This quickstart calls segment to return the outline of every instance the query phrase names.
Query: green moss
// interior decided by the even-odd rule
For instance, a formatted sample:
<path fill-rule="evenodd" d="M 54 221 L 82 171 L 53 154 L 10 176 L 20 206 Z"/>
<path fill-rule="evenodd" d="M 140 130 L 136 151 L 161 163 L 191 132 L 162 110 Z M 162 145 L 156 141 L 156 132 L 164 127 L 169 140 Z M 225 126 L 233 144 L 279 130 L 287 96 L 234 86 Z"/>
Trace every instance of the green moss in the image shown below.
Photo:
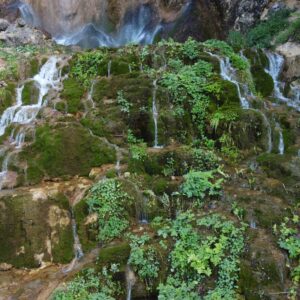
<path fill-rule="evenodd" d="M 68 108 L 68 112 L 71 113 L 75 113 L 82 109 L 82 105 L 81 100 L 84 94 L 84 87 L 78 82 L 74 79 L 73 78 L 69 78 L 64 81 L 64 89 L 62 93 L 62 97 L 67 101 Z"/>
<path fill-rule="evenodd" d="M 37 103 L 38 101 L 39 91 L 34 82 L 29 82 L 25 84 L 24 87 L 22 94 L 22 101 L 24 105 L 38 104 Z"/>
<path fill-rule="evenodd" d="M 2 114 L 8 107 L 12 106 L 15 101 L 16 96 L 15 87 L 16 89 L 16 84 L 12 82 L 9 82 L 5 88 L 1 88 L 0 91 L 0 114 Z"/>
<path fill-rule="evenodd" d="M 47 175 L 51 177 L 83 175 L 88 175 L 92 167 L 96 167 L 108 163 L 112 163 L 116 160 L 115 150 L 104 143 L 97 138 L 90 135 L 88 131 L 79 125 L 72 123 L 67 126 L 55 127 L 44 126 L 37 129 L 35 142 L 31 145 L 24 149 L 21 155 L 22 159 L 27 160 L 28 164 L 28 179 L 29 183 L 37 183 L 40 179 L 42 174 Z"/>
<path fill-rule="evenodd" d="M 34 58 L 30 60 L 30 73 L 29 77 L 33 77 L 35 75 L 39 73 L 39 62 L 37 58 Z"/>
<path fill-rule="evenodd" d="M 247 49 L 244 53 L 249 60 L 251 64 L 251 71 L 256 91 L 262 95 L 263 97 L 267 97 L 271 95 L 273 93 L 274 87 L 274 83 L 272 78 L 269 74 L 265 72 L 265 70 L 268 66 L 269 63 L 267 58 L 265 54 L 264 54 L 262 50 L 259 50 L 255 52 L 250 49 Z"/>
<path fill-rule="evenodd" d="M 37 201 L 33 201 L 31 193 L 22 192 L 14 195 L 1 196 L 0 201 L 1 210 L 0 213 L 0 241 L 1 245 L 0 250 L 0 262 L 10 263 L 16 267 L 26 267 L 31 268 L 40 266 L 35 256 L 43 253 L 43 261 L 50 261 L 51 257 L 49 255 L 46 241 L 50 239 L 53 258 L 56 263 L 69 263 L 73 257 L 73 239 L 71 222 L 64 224 L 50 224 L 49 219 L 49 215 L 50 207 L 56 207 L 66 216 L 68 216 L 68 203 L 67 198 L 60 194 L 52 198 Z"/>
<path fill-rule="evenodd" d="M 130 247 L 128 243 L 123 243 L 112 246 L 110 246 L 106 248 L 102 248 L 98 257 L 97 262 L 97 266 L 101 269 L 103 268 L 101 267 L 112 265 L 110 264 L 116 263 L 120 265 L 120 270 L 125 270 L 129 256 L 130 256 Z"/>

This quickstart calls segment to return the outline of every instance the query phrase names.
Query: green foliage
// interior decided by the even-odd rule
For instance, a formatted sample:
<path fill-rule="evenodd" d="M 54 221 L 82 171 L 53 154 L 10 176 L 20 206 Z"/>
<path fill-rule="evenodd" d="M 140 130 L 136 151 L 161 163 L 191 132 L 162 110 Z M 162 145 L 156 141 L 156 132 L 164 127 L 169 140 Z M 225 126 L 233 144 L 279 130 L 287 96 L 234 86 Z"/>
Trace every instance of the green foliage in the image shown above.
<path fill-rule="evenodd" d="M 288 18 L 290 14 L 290 10 L 284 9 L 270 15 L 266 21 L 261 21 L 258 25 L 251 29 L 247 35 L 247 45 L 250 47 L 267 48 L 271 47 L 274 39 L 279 33 L 287 28 L 289 23 Z"/>
<path fill-rule="evenodd" d="M 161 284 L 159 287 L 160 294 L 159 299 L 167 299 L 167 292 L 174 293 L 174 299 L 179 299 L 180 295 L 184 299 L 199 299 L 196 297 L 197 287 L 208 277 L 212 276 L 217 268 L 218 276 L 215 288 L 207 290 L 207 294 L 204 299 L 236 299 L 236 283 L 238 278 L 239 266 L 239 256 L 244 248 L 243 233 L 244 229 L 237 228 L 233 223 L 216 214 L 200 218 L 196 217 L 191 211 L 180 213 L 174 221 L 168 220 L 161 229 L 158 230 L 158 235 L 166 239 L 171 238 L 174 242 L 174 247 L 170 254 L 171 273 L 168 277 L 166 284 Z M 185 296 L 190 294 L 191 298 Z"/>
<path fill-rule="evenodd" d="M 103 63 L 107 57 L 107 53 L 106 50 L 94 50 L 96 51 L 87 52 L 83 52 L 79 54 L 75 57 L 75 60 L 72 65 L 70 73 L 70 76 L 75 78 L 79 81 L 83 83 L 86 88 L 90 85 L 90 80 L 95 77 L 100 73 L 100 69 Z"/>
<path fill-rule="evenodd" d="M 5 50 L 0 49 L 0 58 L 4 60 L 6 63 L 6 64 L 5 68 L 2 68 L 0 72 L 0 80 L 8 80 L 6 79 L 16 80 L 18 76 L 19 60 L 19 56 L 16 54 L 11 53 Z"/>
<path fill-rule="evenodd" d="M 236 147 L 232 138 L 229 134 L 225 133 L 221 136 L 220 141 L 222 146 L 221 149 L 222 154 L 226 157 L 233 161 L 237 161 L 239 154 L 238 148 Z"/>
<path fill-rule="evenodd" d="M 132 103 L 128 102 L 128 101 L 124 96 L 124 95 L 123 91 L 118 91 L 117 96 L 117 102 L 120 107 L 122 112 L 127 114 L 128 115 L 130 114 L 130 110 L 132 106 Z"/>
<path fill-rule="evenodd" d="M 291 273 L 293 285 L 290 291 L 290 299 L 294 300 L 298 299 L 297 296 L 297 291 L 299 287 L 300 281 L 300 247 L 299 230 L 299 226 L 300 218 L 298 214 L 294 214 L 292 218 L 286 217 L 279 227 L 279 238 L 278 243 L 280 247 L 288 252 L 289 257 L 291 261 L 295 261 L 296 266 L 292 267 L 292 271 Z M 275 233 L 277 233 L 277 229 L 274 225 Z"/>
<path fill-rule="evenodd" d="M 208 171 L 204 172 L 200 171 L 191 171 L 186 175 L 184 177 L 185 181 L 181 186 L 181 192 L 185 197 L 196 199 L 198 203 L 201 203 L 207 195 L 212 196 L 219 196 L 222 185 L 223 179 L 219 179 L 215 180 L 215 176 L 213 175 L 217 172 L 214 170 L 212 171 Z"/>
<path fill-rule="evenodd" d="M 112 264 L 109 269 L 106 267 L 103 268 L 101 273 L 97 273 L 92 269 L 88 269 L 83 272 L 70 282 L 65 285 L 65 287 L 56 291 L 51 299 L 54 300 L 94 300 L 98 299 L 105 300 L 114 300 L 116 295 L 120 294 L 120 284 L 114 281 L 112 276 L 118 272 L 118 265 Z"/>
<path fill-rule="evenodd" d="M 193 169 L 197 171 L 207 171 L 211 170 L 216 169 L 219 167 L 219 157 L 211 150 L 206 150 L 199 148 L 201 149 L 193 149 Z"/>
<path fill-rule="evenodd" d="M 241 32 L 237 31 L 230 31 L 228 36 L 227 39 L 228 44 L 230 45 L 237 51 L 242 49 L 245 48 L 246 41 L 244 36 Z"/>
<path fill-rule="evenodd" d="M 238 119 L 238 115 L 236 112 L 232 111 L 227 111 L 217 110 L 212 116 L 210 123 L 214 130 L 217 130 L 220 123 L 220 122 L 224 122 L 229 123 L 236 121 Z"/>
<path fill-rule="evenodd" d="M 195 58 L 199 57 L 200 51 L 199 46 L 199 42 L 196 41 L 190 37 L 189 37 L 187 41 L 186 42 L 182 44 L 182 51 L 183 55 L 187 57 L 192 60 L 197 59 Z"/>
<path fill-rule="evenodd" d="M 131 250 L 129 259 L 127 264 L 131 265 L 140 278 L 146 282 L 147 286 L 151 286 L 154 282 L 154 278 L 155 279 L 159 276 L 159 268 L 160 264 L 157 258 L 157 252 L 155 248 L 149 244 L 151 239 L 149 235 L 144 233 L 142 236 L 129 235 L 130 240 L 130 244 Z"/>
<path fill-rule="evenodd" d="M 128 195 L 128 194 L 123 191 L 121 183 L 114 179 L 107 179 L 99 182 L 92 187 L 86 199 L 89 209 L 91 213 L 95 212 L 98 216 L 98 240 L 102 242 L 109 241 L 117 237 L 128 228 L 129 224 L 128 218 L 128 214 L 125 207 L 131 204 L 132 200 Z"/>
<path fill-rule="evenodd" d="M 147 156 L 147 145 L 141 139 L 137 139 L 133 134 L 131 130 L 128 130 L 128 132 L 127 139 L 130 146 L 130 153 L 132 160 L 137 161 L 143 161 Z"/>
<path fill-rule="evenodd" d="M 209 96 L 213 95 L 218 98 L 220 93 L 220 85 L 213 78 L 213 68 L 211 64 L 201 60 L 199 60 L 193 65 L 182 66 L 178 63 L 171 66 L 175 69 L 171 69 L 164 73 L 162 77 L 161 84 L 166 87 L 171 95 L 174 106 L 174 114 L 178 117 L 183 117 L 187 109 L 191 114 L 196 125 L 200 133 L 203 132 L 205 119 L 206 117 L 210 99 Z"/>
<path fill-rule="evenodd" d="M 289 41 L 289 40 L 292 41 L 299 42 L 300 40 L 300 18 L 295 19 L 297 20 L 291 22 L 286 30 L 280 32 L 276 39 L 276 44 L 283 44 Z"/>

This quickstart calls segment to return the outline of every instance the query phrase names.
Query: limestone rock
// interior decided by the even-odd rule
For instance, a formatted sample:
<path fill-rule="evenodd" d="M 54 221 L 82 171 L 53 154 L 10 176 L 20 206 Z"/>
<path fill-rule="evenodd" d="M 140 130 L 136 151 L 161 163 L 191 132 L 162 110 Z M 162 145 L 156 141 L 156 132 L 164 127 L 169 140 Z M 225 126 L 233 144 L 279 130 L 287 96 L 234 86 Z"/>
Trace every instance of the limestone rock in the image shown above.
<path fill-rule="evenodd" d="M 10 24 L 7 20 L 3 19 L 0 19 L 0 31 L 4 31 L 8 29 L 6 28 L 8 28 Z"/>

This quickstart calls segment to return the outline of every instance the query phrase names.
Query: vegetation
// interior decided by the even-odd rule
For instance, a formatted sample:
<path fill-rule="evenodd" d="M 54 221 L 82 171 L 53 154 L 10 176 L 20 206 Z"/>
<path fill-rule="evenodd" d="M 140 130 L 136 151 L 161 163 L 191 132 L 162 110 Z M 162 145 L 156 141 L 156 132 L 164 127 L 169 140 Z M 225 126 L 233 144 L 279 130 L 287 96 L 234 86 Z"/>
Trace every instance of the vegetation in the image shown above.
<path fill-rule="evenodd" d="M 97 213 L 98 219 L 98 240 L 101 242 L 106 242 L 120 236 L 124 230 L 128 228 L 129 224 L 128 218 L 128 214 L 126 210 L 126 206 L 128 207 L 132 201 L 132 200 L 127 193 L 123 191 L 122 184 L 115 179 L 105 179 L 107 180 L 101 181 L 92 187 L 89 194 L 86 199 L 90 212 L 94 212 Z"/>

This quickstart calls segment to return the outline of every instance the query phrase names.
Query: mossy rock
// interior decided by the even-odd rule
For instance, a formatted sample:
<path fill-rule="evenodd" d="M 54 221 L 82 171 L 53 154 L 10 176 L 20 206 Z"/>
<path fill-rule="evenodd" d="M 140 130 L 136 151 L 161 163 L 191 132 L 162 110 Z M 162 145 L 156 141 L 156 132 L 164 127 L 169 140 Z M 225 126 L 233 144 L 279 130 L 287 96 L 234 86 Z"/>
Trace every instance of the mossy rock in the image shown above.
<path fill-rule="evenodd" d="M 248 58 L 251 64 L 251 71 L 256 90 L 259 93 L 264 97 L 268 97 L 269 95 L 270 97 L 273 92 L 274 88 L 274 83 L 272 78 L 265 70 L 268 66 L 269 64 L 268 59 L 264 53 L 260 50 L 256 51 L 256 52 L 250 49 L 248 49 L 244 51 L 245 56 Z"/>
<path fill-rule="evenodd" d="M 94 136 L 90 135 L 89 131 L 80 125 L 75 123 L 70 123 L 66 125 L 63 124 L 51 127 L 47 125 L 37 128 L 36 135 L 36 139 L 34 143 L 23 150 L 21 154 L 21 159 L 28 161 L 28 182 L 32 184 L 40 181 L 43 176 L 56 177 L 81 175 L 87 177 L 92 167 L 98 167 L 104 164 L 114 163 L 116 159 L 115 149 L 109 146 Z"/>
<path fill-rule="evenodd" d="M 26 105 L 37 104 L 39 99 L 39 90 L 35 82 L 34 81 L 30 81 L 32 82 L 25 83 L 24 88 L 22 94 L 22 99 L 23 105 Z"/>
<path fill-rule="evenodd" d="M 9 82 L 5 88 L 1 88 L 0 91 L 0 114 L 1 114 L 9 107 L 13 105 L 16 99 L 16 93 L 15 88 L 16 90 L 16 84 L 12 82 Z"/>
<path fill-rule="evenodd" d="M 109 266 L 114 263 L 115 263 L 119 264 L 120 270 L 124 271 L 128 261 L 130 254 L 130 248 L 129 243 L 126 242 L 118 244 L 109 246 L 101 249 L 97 261 L 97 266 L 101 269 L 105 266 Z"/>
<path fill-rule="evenodd" d="M 83 252 L 87 252 L 91 250 L 97 246 L 98 242 L 97 243 L 98 226 L 97 219 L 95 219 L 95 222 L 86 222 L 89 214 L 89 209 L 87 204 L 85 200 L 83 200 L 74 206 L 74 214 L 77 226 L 77 232 L 82 246 Z"/>
<path fill-rule="evenodd" d="M 85 91 L 83 85 L 78 82 L 74 79 L 73 78 L 69 78 L 64 81 L 64 88 L 62 94 L 62 98 L 66 100 L 67 101 L 68 111 L 70 113 L 75 113 L 79 111 L 83 108 L 81 101 Z"/>
<path fill-rule="evenodd" d="M 1 210 L 0 211 L 0 240 L 1 244 L 0 251 L 0 263 L 4 262 L 11 264 L 16 267 L 26 267 L 31 268 L 40 266 L 40 259 L 44 262 L 51 261 L 58 263 L 67 263 L 71 261 L 73 257 L 73 238 L 70 214 L 69 211 L 68 201 L 63 195 L 59 194 L 51 198 L 35 199 L 33 194 L 19 190 L 13 194 L 8 194 L 1 196 L 0 201 Z"/>

